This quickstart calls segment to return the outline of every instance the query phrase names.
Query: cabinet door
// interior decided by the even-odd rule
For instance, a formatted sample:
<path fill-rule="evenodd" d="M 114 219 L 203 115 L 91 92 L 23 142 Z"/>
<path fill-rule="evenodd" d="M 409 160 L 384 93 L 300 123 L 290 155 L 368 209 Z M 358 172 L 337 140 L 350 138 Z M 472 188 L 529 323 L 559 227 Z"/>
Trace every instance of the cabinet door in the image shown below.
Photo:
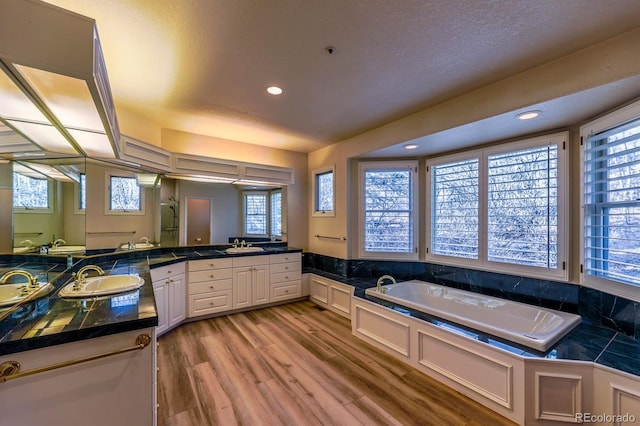
<path fill-rule="evenodd" d="M 186 290 L 185 275 L 177 275 L 168 279 L 168 296 L 169 294 L 168 308 L 169 318 L 168 323 L 168 327 L 172 327 L 181 322 L 186 318 Z"/>
<path fill-rule="evenodd" d="M 264 304 L 269 302 L 269 270 L 268 266 L 257 266 L 252 269 L 252 304 Z"/>
<path fill-rule="evenodd" d="M 245 268 L 234 268 L 233 273 L 233 309 L 236 309 L 251 306 L 251 298 L 252 296 L 251 291 L 252 271 L 250 266 Z"/>
<path fill-rule="evenodd" d="M 155 298 L 158 317 L 158 325 L 156 328 L 156 333 L 159 335 L 166 331 L 169 327 L 168 322 L 168 288 L 165 282 L 169 279 L 165 279 L 153 283 L 154 293 Z"/>

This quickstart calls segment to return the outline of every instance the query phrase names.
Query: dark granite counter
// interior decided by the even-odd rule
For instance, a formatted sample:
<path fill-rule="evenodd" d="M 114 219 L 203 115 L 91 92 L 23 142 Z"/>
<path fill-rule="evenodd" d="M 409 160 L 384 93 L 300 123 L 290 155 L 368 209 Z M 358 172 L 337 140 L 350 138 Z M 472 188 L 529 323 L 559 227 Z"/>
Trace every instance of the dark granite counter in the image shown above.
<path fill-rule="evenodd" d="M 365 295 L 365 289 L 376 286 L 376 279 L 354 278 L 346 278 L 342 276 L 310 268 L 304 268 L 302 273 L 312 273 L 355 287 L 354 296 L 385 306 L 398 312 L 425 321 L 452 332 L 460 334 L 523 357 L 554 359 L 592 362 L 628 373 L 640 376 L 640 343 L 630 337 L 606 327 L 590 324 L 584 321 L 563 338 L 551 349 L 544 353 L 497 338 L 491 335 L 473 330 L 448 321 L 373 297 Z"/>
<path fill-rule="evenodd" d="M 264 255 L 303 251 L 280 244 L 268 244 L 262 252 L 239 254 L 228 254 L 223 251 L 226 246 L 209 246 L 162 248 L 101 253 L 90 256 L 75 257 L 73 266 L 67 269 L 66 256 L 16 255 L 0 255 L 0 276 L 11 269 L 22 269 L 37 277 L 39 282 L 51 282 L 55 289 L 46 296 L 20 306 L 0 322 L 0 355 L 4 355 L 19 352 L 134 330 L 157 326 L 158 319 L 150 273 L 149 269 L 193 259 Z M 59 297 L 58 291 L 73 279 L 72 273 L 89 264 L 100 266 L 108 274 L 135 274 L 144 278 L 146 284 L 134 291 L 115 295 L 82 299 L 68 299 Z M 0 310 L 0 316 L 8 312 L 8 307 Z M 16 282 L 25 278 L 17 277 Z"/>

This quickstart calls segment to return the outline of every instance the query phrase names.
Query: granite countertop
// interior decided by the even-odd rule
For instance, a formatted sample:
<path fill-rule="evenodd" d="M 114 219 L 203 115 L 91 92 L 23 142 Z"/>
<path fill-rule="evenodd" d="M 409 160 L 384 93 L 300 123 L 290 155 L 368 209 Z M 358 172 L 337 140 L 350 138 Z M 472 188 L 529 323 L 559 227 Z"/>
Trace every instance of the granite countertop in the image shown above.
<path fill-rule="evenodd" d="M 548 351 L 544 353 L 497 338 L 438 318 L 379 299 L 367 296 L 364 292 L 366 288 L 375 287 L 376 279 L 349 278 L 309 268 L 304 268 L 303 273 L 313 273 L 355 287 L 354 296 L 382 305 L 406 315 L 420 319 L 455 333 L 463 335 L 475 340 L 481 341 L 495 347 L 523 357 L 592 362 L 638 376 L 640 376 L 640 343 L 632 338 L 608 328 L 583 322 L 566 335 Z"/>
<path fill-rule="evenodd" d="M 254 256 L 303 251 L 303 250 L 276 244 L 265 248 L 264 252 L 240 254 L 226 254 L 223 246 L 160 248 L 113 252 L 75 258 L 76 263 L 68 270 L 65 256 L 15 255 L 0 256 L 0 275 L 12 269 L 23 269 L 38 277 L 38 282 L 51 282 L 55 289 L 46 296 L 24 304 L 0 322 L 0 355 L 8 354 L 107 335 L 156 326 L 158 319 L 150 273 L 153 268 L 194 259 Z M 145 285 L 132 292 L 87 299 L 67 299 L 59 297 L 58 291 L 73 279 L 72 273 L 88 263 L 99 266 L 108 274 L 136 274 L 145 279 Z M 8 307 L 0 310 L 0 315 L 7 311 Z"/>

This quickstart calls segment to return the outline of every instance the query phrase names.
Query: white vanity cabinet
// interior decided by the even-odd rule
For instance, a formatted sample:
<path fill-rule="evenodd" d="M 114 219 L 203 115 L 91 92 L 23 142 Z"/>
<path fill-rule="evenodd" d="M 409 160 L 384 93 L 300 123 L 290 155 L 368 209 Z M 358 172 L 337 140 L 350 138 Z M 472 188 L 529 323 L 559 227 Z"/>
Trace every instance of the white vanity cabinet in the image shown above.
<path fill-rule="evenodd" d="M 84 425 L 101 426 L 124 425 L 156 425 L 156 402 L 155 398 L 156 380 L 156 346 L 155 329 L 147 328 L 0 356 L 0 364 L 13 360 L 20 364 L 20 372 L 25 373 L 63 363 L 74 364 L 9 380 L 0 384 L 0 425 Z M 102 355 L 107 355 L 87 362 L 74 363 L 82 359 Z M 142 349 L 136 347 L 140 341 L 145 343 Z M 127 348 L 132 350 L 113 354 Z"/>
<path fill-rule="evenodd" d="M 269 303 L 269 270 L 270 256 L 256 256 L 238 257 L 232 258 L 233 264 L 233 309 L 238 309 L 263 304 Z"/>
<path fill-rule="evenodd" d="M 232 296 L 233 292 L 233 258 L 227 258 L 223 259 L 208 259 L 189 261 L 188 310 L 188 318 L 228 311 L 233 309 L 233 300 Z"/>
<path fill-rule="evenodd" d="M 158 311 L 158 325 L 156 329 L 158 336 L 181 323 L 186 317 L 186 291 L 185 262 L 179 263 L 151 269 L 150 273 L 154 290 L 154 294 Z"/>
<path fill-rule="evenodd" d="M 301 253 L 285 253 L 285 254 L 270 255 L 270 275 L 269 292 L 270 302 L 275 302 L 302 297 Z"/>

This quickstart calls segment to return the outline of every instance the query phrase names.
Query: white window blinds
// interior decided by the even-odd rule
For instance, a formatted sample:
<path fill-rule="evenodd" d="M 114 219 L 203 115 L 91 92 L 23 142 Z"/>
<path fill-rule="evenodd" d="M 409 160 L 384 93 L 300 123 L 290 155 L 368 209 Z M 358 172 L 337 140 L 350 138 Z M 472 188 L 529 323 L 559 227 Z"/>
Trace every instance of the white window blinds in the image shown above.
<path fill-rule="evenodd" d="M 584 147 L 584 195 L 584 256 L 583 273 L 596 277 L 600 277 L 628 284 L 640 285 L 640 118 L 630 122 L 588 137 Z"/>

